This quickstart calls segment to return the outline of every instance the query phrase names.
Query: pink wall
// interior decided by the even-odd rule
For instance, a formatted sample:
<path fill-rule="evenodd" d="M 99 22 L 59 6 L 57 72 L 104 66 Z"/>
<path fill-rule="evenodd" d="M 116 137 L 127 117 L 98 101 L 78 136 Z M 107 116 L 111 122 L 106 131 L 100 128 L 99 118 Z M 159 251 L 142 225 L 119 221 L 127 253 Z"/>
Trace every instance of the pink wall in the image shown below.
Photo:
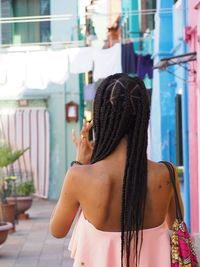
<path fill-rule="evenodd" d="M 197 130 L 198 130 L 197 94 L 197 74 L 193 73 L 190 73 L 189 80 L 193 82 L 189 84 L 189 144 L 190 178 L 190 183 L 191 215 L 191 232 L 199 232 L 199 209 L 198 176 L 198 134 Z M 191 39 L 188 44 L 189 44 L 189 48 L 190 52 L 197 51 L 197 29 L 198 13 L 200 11 L 195 8 L 200 1 L 194 0 L 190 0 L 189 4 L 188 23 L 191 28 Z M 197 62 L 190 63 L 190 68 L 195 71 L 199 74 L 197 70 Z"/>

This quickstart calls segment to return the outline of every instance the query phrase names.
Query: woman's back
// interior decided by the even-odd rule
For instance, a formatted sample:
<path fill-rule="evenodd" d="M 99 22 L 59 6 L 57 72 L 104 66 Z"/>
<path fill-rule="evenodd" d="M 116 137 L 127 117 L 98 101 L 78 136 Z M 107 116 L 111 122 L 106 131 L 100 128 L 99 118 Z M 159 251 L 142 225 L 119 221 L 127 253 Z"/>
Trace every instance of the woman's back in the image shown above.
<path fill-rule="evenodd" d="M 82 266 L 103 267 L 121 267 L 121 261 L 121 204 L 123 181 L 125 162 L 125 140 L 122 140 L 116 150 L 106 159 L 92 165 L 78 166 L 72 168 L 74 178 L 76 185 L 76 193 L 79 198 L 81 209 L 77 223 L 73 232 L 69 247 L 71 255 L 74 259 L 74 267 Z M 170 267 L 170 240 L 166 221 L 172 190 L 168 171 L 164 164 L 148 161 L 147 195 L 144 221 L 143 240 L 139 263 L 138 267 Z M 130 260 L 130 266 L 135 267 L 133 257 L 133 248 L 132 246 Z"/>
<path fill-rule="evenodd" d="M 115 151 L 106 159 L 91 165 L 79 166 L 73 167 L 73 172 L 76 177 L 77 183 L 77 196 L 78 198 L 85 217 L 90 222 L 98 229 L 113 232 L 120 231 L 121 227 L 121 207 L 122 191 L 125 163 L 125 146 L 126 148 L 125 140 L 123 140 Z M 172 196 L 172 188 L 168 171 L 164 164 L 160 163 L 156 163 L 152 161 L 148 161 L 147 193 L 144 220 L 144 228 L 152 228 L 161 225 L 166 218 L 168 211 L 170 200 Z"/>
<path fill-rule="evenodd" d="M 72 236 L 71 246 L 75 259 L 75 266 L 81 266 L 80 261 L 83 257 L 87 267 L 114 267 L 121 266 L 121 259 L 126 261 L 125 267 L 133 266 L 134 262 L 129 256 L 135 254 L 137 261 L 140 250 L 140 241 L 141 233 L 144 232 L 141 255 L 142 263 L 147 256 L 147 263 L 139 266 L 146 267 L 170 267 L 170 248 L 168 230 L 164 222 L 166 218 L 170 228 L 175 218 L 175 205 L 168 171 L 164 164 L 147 161 L 147 136 L 150 111 L 148 94 L 144 84 L 138 77 L 130 77 L 125 74 L 116 74 L 106 78 L 97 89 L 94 102 L 93 127 L 95 140 L 93 148 L 88 140 L 89 130 L 84 122 L 80 137 L 77 142 L 77 154 L 76 158 L 82 166 L 74 166 L 68 171 L 58 203 L 51 224 L 51 231 L 57 237 L 65 236 L 68 232 L 75 216 L 80 206 L 82 212 Z M 105 262 L 99 265 L 95 263 L 96 258 L 109 258 L 109 252 L 112 257 L 114 263 L 112 265 Z M 102 251 L 105 243 L 107 251 Z M 181 190 L 178 188 L 179 195 Z M 178 186 L 178 177 L 176 182 Z"/>

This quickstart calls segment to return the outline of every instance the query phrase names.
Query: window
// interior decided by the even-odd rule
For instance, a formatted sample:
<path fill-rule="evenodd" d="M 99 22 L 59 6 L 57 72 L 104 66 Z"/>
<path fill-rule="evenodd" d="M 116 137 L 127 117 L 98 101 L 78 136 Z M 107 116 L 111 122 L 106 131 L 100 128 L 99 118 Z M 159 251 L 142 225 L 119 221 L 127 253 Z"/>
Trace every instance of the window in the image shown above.
<path fill-rule="evenodd" d="M 2 44 L 21 43 L 29 43 L 46 42 L 50 41 L 50 21 L 46 21 L 42 22 L 25 22 L 9 24 L 2 24 Z M 47 15 L 50 15 L 50 0 L 2 0 L 2 17 L 14 17 Z"/>
<path fill-rule="evenodd" d="M 1 24 L 1 32 L 2 44 L 8 44 L 12 43 L 12 24 Z M 0 0 L 1 2 L 1 17 L 8 17 L 13 16 L 12 11 L 10 0 Z"/>
<path fill-rule="evenodd" d="M 179 166 L 183 166 L 183 153 L 182 136 L 182 96 L 181 94 L 177 94 L 176 97 L 176 131 L 176 164 Z"/>
<path fill-rule="evenodd" d="M 50 40 L 50 21 L 45 21 L 40 23 L 40 41 L 43 42 L 49 42 Z M 40 0 L 40 14 L 43 15 L 50 15 L 50 0 Z"/>

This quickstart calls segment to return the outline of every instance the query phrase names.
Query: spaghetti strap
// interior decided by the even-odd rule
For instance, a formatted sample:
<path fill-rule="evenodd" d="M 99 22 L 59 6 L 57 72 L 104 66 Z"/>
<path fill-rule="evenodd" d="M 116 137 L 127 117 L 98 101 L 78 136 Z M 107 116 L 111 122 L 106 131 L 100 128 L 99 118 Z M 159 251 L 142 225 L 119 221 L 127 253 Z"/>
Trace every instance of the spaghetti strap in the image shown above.
<path fill-rule="evenodd" d="M 170 176 L 170 180 L 172 184 L 174 192 L 175 201 L 176 205 L 176 217 L 177 219 L 182 221 L 183 219 L 183 217 L 181 209 L 179 200 L 176 186 L 176 182 L 175 173 L 173 165 L 169 162 L 165 161 L 159 161 L 164 164 L 166 164 L 164 165 L 168 168 Z"/>

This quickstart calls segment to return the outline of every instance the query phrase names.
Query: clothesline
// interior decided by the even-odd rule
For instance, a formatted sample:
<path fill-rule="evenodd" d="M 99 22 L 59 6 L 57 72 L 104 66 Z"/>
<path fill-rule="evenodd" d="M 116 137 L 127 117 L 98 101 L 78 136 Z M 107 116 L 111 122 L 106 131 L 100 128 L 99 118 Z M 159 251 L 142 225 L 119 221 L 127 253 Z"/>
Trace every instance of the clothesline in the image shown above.
<path fill-rule="evenodd" d="M 4 50 L 0 50 L 0 53 L 21 52 L 33 51 L 46 50 L 52 48 L 56 50 L 57 50 L 65 48 L 78 48 L 85 47 L 85 41 L 69 41 L 67 42 L 42 42 L 32 43 L 12 44 L 8 44 L 0 45 L 0 49 L 2 48 Z M 143 37 L 134 37 L 122 39 L 118 42 L 124 44 L 132 42 L 138 42 L 149 39 L 153 40 L 155 38 L 151 35 L 149 34 Z M 20 49 L 18 50 L 12 50 L 15 48 Z M 39 46 L 37 50 L 35 49 L 38 45 Z M 92 47 L 92 44 L 91 46 L 88 47 Z M 24 49 L 24 50 L 21 49 L 25 48 Z M 8 50 L 5 49 L 7 48 Z M 30 48 L 32 49 L 27 49 Z"/>
<path fill-rule="evenodd" d="M 59 42 L 44 42 L 30 43 L 12 44 L 8 44 L 0 45 L 0 49 L 2 48 L 2 50 L 0 50 L 0 54 L 3 53 L 21 52 L 34 51 L 46 50 L 50 48 L 54 48 L 55 50 L 59 50 L 64 48 L 79 47 L 85 47 L 85 42 L 84 40 L 78 41 L 79 40 L 75 41 Z M 16 48 L 20 50 L 12 50 L 15 48 Z M 38 45 L 38 49 L 36 50 L 35 47 L 36 49 Z M 21 49 L 25 48 L 24 49 L 24 50 Z M 7 49 L 9 50 L 6 50 Z"/>
<path fill-rule="evenodd" d="M 136 16 L 140 15 L 144 16 L 158 14 L 172 14 L 173 12 L 180 11 L 184 11 L 188 9 L 182 8 L 175 9 L 171 8 L 173 9 L 164 10 L 160 9 L 160 10 L 153 9 L 149 9 L 138 11 L 129 11 L 114 13 L 102 13 L 95 11 L 91 11 L 93 12 L 86 13 L 86 15 L 92 15 L 109 16 Z"/>
<path fill-rule="evenodd" d="M 83 73 L 93 70 L 93 75 L 94 81 L 104 78 L 112 74 L 122 72 L 123 64 L 122 59 L 127 55 L 127 60 L 124 61 L 128 63 L 126 73 L 136 73 L 136 67 L 134 72 L 128 70 L 130 66 L 132 68 L 132 64 L 136 65 L 136 61 L 134 62 L 134 58 L 138 59 L 139 64 L 144 64 L 144 60 L 151 61 L 150 55 L 146 56 L 138 55 L 134 54 L 134 52 L 132 44 L 124 45 L 119 43 L 108 49 L 103 49 L 91 47 L 74 48 L 64 49 L 56 51 L 51 50 L 43 51 L 35 51 L 35 53 L 29 52 L 28 53 L 20 52 L 15 54 L 9 53 L 0 55 L 0 96 L 8 93 L 12 94 L 17 92 L 21 92 L 27 88 L 40 89 L 46 89 L 49 83 L 63 84 L 68 78 L 70 73 L 76 74 Z M 130 58 L 132 58 L 131 65 L 130 64 Z"/>
<path fill-rule="evenodd" d="M 52 21 L 56 21 L 63 20 L 63 21 L 72 19 L 73 18 L 77 18 L 81 17 L 79 15 L 69 14 L 59 14 L 57 15 L 49 15 L 29 16 L 8 17 L 0 18 L 0 24 L 13 23 L 32 22 Z M 179 11 L 188 10 L 186 9 L 180 8 L 176 9 L 172 8 L 163 8 L 158 10 L 156 9 L 148 9 L 136 10 L 119 12 L 111 13 L 110 12 L 106 13 L 102 13 L 94 11 L 90 12 L 86 12 L 83 16 L 89 16 L 93 14 L 95 15 L 108 16 L 117 16 L 115 15 L 122 16 L 127 16 L 127 15 L 131 16 L 140 14 L 143 15 L 149 15 L 157 13 L 158 14 L 167 13 L 171 13 L 175 11 Z"/>

